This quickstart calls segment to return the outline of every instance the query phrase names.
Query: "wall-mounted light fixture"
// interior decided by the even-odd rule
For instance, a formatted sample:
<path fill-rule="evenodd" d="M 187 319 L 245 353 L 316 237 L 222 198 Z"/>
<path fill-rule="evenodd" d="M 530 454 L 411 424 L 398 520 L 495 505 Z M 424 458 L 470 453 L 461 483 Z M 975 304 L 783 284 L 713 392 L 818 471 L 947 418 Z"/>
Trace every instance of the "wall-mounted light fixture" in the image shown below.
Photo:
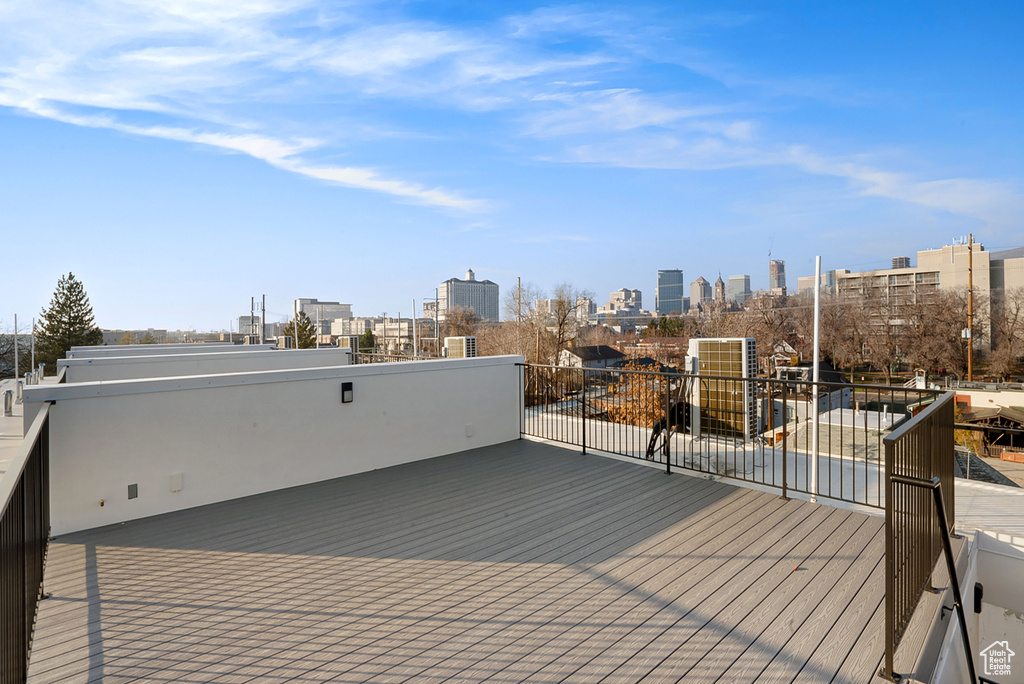
<path fill-rule="evenodd" d="M 353 382 L 343 382 L 341 386 L 341 399 L 342 403 L 352 403 L 353 399 Z"/>

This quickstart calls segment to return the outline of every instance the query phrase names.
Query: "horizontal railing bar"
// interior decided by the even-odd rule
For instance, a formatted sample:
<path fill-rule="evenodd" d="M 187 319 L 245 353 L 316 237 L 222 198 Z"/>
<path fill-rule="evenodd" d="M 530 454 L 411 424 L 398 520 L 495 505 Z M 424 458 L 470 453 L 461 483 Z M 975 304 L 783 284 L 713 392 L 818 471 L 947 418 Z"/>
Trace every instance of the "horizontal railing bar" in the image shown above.
<path fill-rule="evenodd" d="M 987 432 L 988 431 L 995 431 L 1012 434 L 1024 434 L 1024 429 L 1016 428 L 1007 428 L 995 426 L 991 426 L 971 424 L 955 423 L 953 427 L 958 429 Z"/>
<path fill-rule="evenodd" d="M 904 423 L 895 429 L 883 438 L 884 443 L 896 443 L 908 433 L 922 423 L 931 418 L 932 414 L 936 413 L 948 402 L 954 401 L 955 395 L 953 392 L 944 392 L 942 397 L 933 402 L 922 411 L 910 420 Z"/>
<path fill-rule="evenodd" d="M 934 489 L 940 487 L 940 480 L 938 476 L 934 477 L 929 480 L 896 474 L 893 474 L 890 479 L 895 482 L 926 488 Z"/>
<path fill-rule="evenodd" d="M 11 461 L 6 472 L 0 478 L 0 514 L 5 511 L 15 491 L 41 432 L 48 415 L 51 402 L 45 402 L 35 417 Z"/>
<path fill-rule="evenodd" d="M 804 386 L 818 385 L 820 387 L 846 388 L 852 391 L 879 391 L 910 396 L 939 396 L 945 394 L 947 390 L 926 388 L 909 388 L 901 386 L 858 384 L 854 384 L 843 381 L 828 381 L 820 380 L 816 382 L 811 379 L 799 380 L 764 377 L 749 377 L 710 375 L 680 371 L 661 371 L 638 369 L 565 366 L 523 362 L 516 364 L 522 367 L 558 370 L 581 370 L 592 373 L 604 373 L 643 374 L 655 376 L 678 377 L 693 377 L 712 380 L 723 380 L 767 383 L 775 385 Z"/>

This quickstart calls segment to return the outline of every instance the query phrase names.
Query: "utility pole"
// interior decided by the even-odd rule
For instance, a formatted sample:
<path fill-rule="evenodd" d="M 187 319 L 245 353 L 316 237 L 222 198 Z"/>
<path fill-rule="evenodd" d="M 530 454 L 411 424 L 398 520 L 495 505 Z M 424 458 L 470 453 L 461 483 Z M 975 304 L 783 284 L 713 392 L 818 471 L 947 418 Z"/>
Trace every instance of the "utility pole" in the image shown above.
<path fill-rule="evenodd" d="M 521 308 L 521 297 L 522 293 L 521 286 L 521 277 L 517 277 L 517 323 L 522 323 Z"/>
<path fill-rule="evenodd" d="M 254 334 L 255 330 L 254 325 L 255 305 L 254 301 L 254 297 L 251 297 L 251 304 L 250 319 L 249 334 L 250 336 Z"/>
<path fill-rule="evenodd" d="M 265 328 L 266 324 L 265 317 L 266 310 L 265 301 L 266 296 L 264 293 L 262 296 L 261 320 L 260 324 L 259 339 L 261 345 L 265 343 Z"/>
<path fill-rule="evenodd" d="M 18 330 L 17 313 L 14 316 L 14 338 L 15 382 L 16 384 L 19 377 L 19 360 L 18 337 Z"/>
<path fill-rule="evenodd" d="M 31 366 L 34 370 L 36 368 L 35 359 L 35 319 L 33 316 L 32 322 L 31 345 Z"/>
<path fill-rule="evenodd" d="M 967 378 L 969 382 L 973 380 L 973 233 L 969 234 L 968 251 L 969 258 L 968 267 L 968 312 L 967 335 Z"/>
<path fill-rule="evenodd" d="M 413 350 L 413 356 L 418 358 L 418 343 L 417 336 L 416 313 L 416 309 L 415 298 L 412 301 L 412 328 Z"/>

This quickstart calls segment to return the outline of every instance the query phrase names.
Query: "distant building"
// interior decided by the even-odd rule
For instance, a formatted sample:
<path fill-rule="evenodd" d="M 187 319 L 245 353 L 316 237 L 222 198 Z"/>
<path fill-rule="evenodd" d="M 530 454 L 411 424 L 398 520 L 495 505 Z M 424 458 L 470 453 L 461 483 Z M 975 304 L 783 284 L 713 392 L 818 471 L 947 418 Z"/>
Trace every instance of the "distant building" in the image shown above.
<path fill-rule="evenodd" d="M 642 294 L 640 290 L 624 288 L 610 293 L 610 300 L 607 309 L 613 311 L 622 311 L 639 312 L 642 308 Z"/>
<path fill-rule="evenodd" d="M 701 276 L 690 285 L 690 306 L 695 308 L 706 304 L 712 300 L 713 296 L 712 286 L 705 278 Z"/>
<path fill-rule="evenodd" d="M 259 337 L 260 331 L 261 316 L 244 315 L 238 317 L 238 323 L 237 332 L 243 336 L 252 336 Z"/>
<path fill-rule="evenodd" d="M 624 359 L 625 355 L 612 347 L 603 345 L 577 347 L 570 349 L 562 350 L 559 357 L 559 365 L 573 367 L 596 368 L 607 368 Z"/>
<path fill-rule="evenodd" d="M 352 318 L 351 304 L 344 304 L 334 301 L 323 301 L 313 298 L 299 298 L 293 301 L 293 317 L 297 316 L 300 311 L 306 314 L 315 326 L 319 320 L 319 335 L 328 337 L 331 333 L 332 321 L 341 319 L 346 320 Z"/>
<path fill-rule="evenodd" d="M 745 303 L 751 296 L 750 279 L 750 275 L 738 275 L 730 277 L 725 289 L 725 299 L 739 303 Z"/>
<path fill-rule="evenodd" d="M 974 243 L 971 255 L 967 244 L 948 245 L 935 249 L 917 251 L 917 267 L 842 274 L 837 280 L 837 291 L 842 296 L 863 296 L 869 293 L 879 294 L 895 304 L 915 302 L 928 293 L 938 290 L 966 289 L 969 281 L 969 271 L 973 270 L 973 289 L 975 296 L 976 338 L 980 338 L 985 348 L 998 348 L 999 340 L 993 338 L 989 321 L 990 308 L 999 310 L 1006 292 L 1024 287 L 1024 250 L 1018 249 L 999 252 L 987 252 L 981 243 Z"/>
<path fill-rule="evenodd" d="M 578 321 L 582 324 L 589 324 L 592 317 L 597 313 L 597 306 L 590 298 L 584 297 L 579 297 L 577 300 L 577 308 L 576 313 Z"/>
<path fill-rule="evenodd" d="M 847 270 L 830 271 L 822 275 L 822 290 L 845 297 L 862 297 L 876 295 L 895 305 L 915 302 L 932 292 L 943 290 L 967 289 L 970 269 L 973 273 L 973 289 L 976 299 L 975 311 L 977 330 L 973 337 L 981 339 L 985 348 L 997 348 L 1001 340 L 993 337 L 989 319 L 991 310 L 998 311 L 1007 293 L 1018 288 L 1024 288 L 1024 247 L 989 253 L 981 243 L 974 243 L 971 255 L 967 244 L 946 245 L 940 248 L 917 251 L 915 267 L 910 267 L 908 257 L 897 257 L 892 260 L 894 268 L 852 273 Z M 799 278 L 800 293 L 813 292 L 814 276 Z"/>
<path fill-rule="evenodd" d="M 122 343 L 122 340 L 130 339 L 132 344 L 138 344 L 148 335 L 151 340 L 155 343 L 164 343 L 171 339 L 166 329 L 151 329 L 125 330 L 127 329 L 102 329 L 102 345 L 118 345 Z M 19 339 L 21 335 L 19 331 Z"/>
<path fill-rule="evenodd" d="M 293 301 L 293 316 L 298 315 L 299 311 L 305 312 L 310 319 L 316 321 L 318 314 L 321 320 L 347 319 L 352 317 L 351 304 L 344 304 L 334 301 L 323 301 L 313 298 L 300 298 Z"/>
<path fill-rule="evenodd" d="M 838 270 L 834 269 L 822 273 L 820 277 L 820 283 L 821 291 L 826 294 L 835 294 L 837 291 L 837 283 L 838 279 L 850 273 L 847 269 L 842 269 Z M 798 277 L 798 294 L 802 296 L 812 296 L 814 289 L 814 276 Z"/>
<path fill-rule="evenodd" d="M 721 273 L 719 276 L 714 285 L 714 301 L 720 303 L 724 303 L 726 299 L 726 291 L 725 284 L 721 277 Z"/>
<path fill-rule="evenodd" d="M 472 308 L 481 320 L 497 322 L 499 318 L 499 286 L 490 280 L 476 281 L 474 273 L 471 269 L 467 271 L 465 280 L 451 278 L 441 283 L 438 293 L 437 311 L 439 320 L 444 320 L 446 312 L 451 308 L 459 307 L 464 308 Z"/>
<path fill-rule="evenodd" d="M 786 295 L 786 285 L 785 262 L 781 260 L 770 260 L 769 265 L 769 291 L 773 294 L 777 294 Z"/>
<path fill-rule="evenodd" d="M 910 258 L 907 256 L 899 256 L 897 257 L 893 257 L 891 263 L 891 268 L 894 269 L 911 268 Z"/>
<path fill-rule="evenodd" d="M 660 316 L 666 316 L 672 314 L 680 314 L 684 313 L 685 284 L 682 270 L 659 270 L 657 276 L 656 303 L 656 313 Z"/>

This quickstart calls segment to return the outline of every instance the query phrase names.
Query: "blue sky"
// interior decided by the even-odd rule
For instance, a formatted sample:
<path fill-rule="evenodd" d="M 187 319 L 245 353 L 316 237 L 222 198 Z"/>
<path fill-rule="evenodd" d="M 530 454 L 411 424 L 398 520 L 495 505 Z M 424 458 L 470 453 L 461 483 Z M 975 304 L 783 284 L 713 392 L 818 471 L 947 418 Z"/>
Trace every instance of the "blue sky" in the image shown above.
<path fill-rule="evenodd" d="M 355 2 L 161 0 L 157 2 L 7 0 L 0 4 L 0 212 L 6 264 L 0 321 L 27 320 L 47 304 L 60 274 L 72 271 L 85 282 L 100 326 L 226 329 L 254 297 L 266 293 L 271 320 L 284 316 L 297 296 L 350 302 L 356 315 L 407 314 L 443 280 L 471 269 L 509 290 L 518 278 L 547 290 L 562 280 L 595 292 L 598 303 L 619 287 L 639 288 L 652 309 L 657 269 L 683 268 L 686 281 L 749 273 L 755 288 L 766 287 L 768 254 L 786 261 L 791 286 L 822 255 L 824 268 L 870 269 L 972 232 L 990 251 L 1024 245 L 1024 136 L 1021 132 L 1024 5 L 1017 3 L 900 2 L 599 3 Z"/>

